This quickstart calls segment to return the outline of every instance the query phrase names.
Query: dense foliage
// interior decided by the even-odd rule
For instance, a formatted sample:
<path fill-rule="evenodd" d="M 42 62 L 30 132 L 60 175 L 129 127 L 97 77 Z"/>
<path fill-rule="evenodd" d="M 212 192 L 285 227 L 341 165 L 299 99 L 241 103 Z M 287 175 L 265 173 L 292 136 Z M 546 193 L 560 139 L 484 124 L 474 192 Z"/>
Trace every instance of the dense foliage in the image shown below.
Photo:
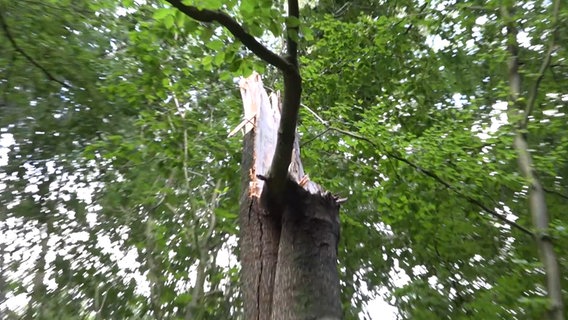
<path fill-rule="evenodd" d="M 553 238 L 565 289 L 568 285 L 568 56 L 568 6 L 555 10 L 555 1 L 508 0 L 505 5 L 518 9 L 510 22 L 501 14 L 502 1 L 359 1 L 323 0 L 304 3 L 301 21 L 287 21 L 278 1 L 208 1 L 192 1 L 209 9 L 223 9 L 276 52 L 282 45 L 283 25 L 299 23 L 300 62 L 303 81 L 303 107 L 299 124 L 303 161 L 311 179 L 348 200 L 341 210 L 340 266 L 345 319 L 369 318 L 378 296 L 396 307 L 399 319 L 543 319 L 547 305 L 545 274 L 534 239 L 528 199 L 528 183 L 520 172 L 513 144 L 516 118 L 510 99 L 506 25 L 513 23 L 518 30 L 523 96 L 537 89 L 535 108 L 528 118 L 527 138 L 538 177 L 544 186 L 551 225 L 545 232 Z M 219 25 L 195 22 L 163 2 L 143 1 L 0 1 L 0 235 L 0 314 L 2 318 L 53 319 L 239 319 L 242 304 L 239 288 L 237 209 L 241 141 L 226 136 L 241 120 L 242 107 L 236 78 L 258 70 L 273 91 L 283 87 L 277 72 L 250 53 Z"/>

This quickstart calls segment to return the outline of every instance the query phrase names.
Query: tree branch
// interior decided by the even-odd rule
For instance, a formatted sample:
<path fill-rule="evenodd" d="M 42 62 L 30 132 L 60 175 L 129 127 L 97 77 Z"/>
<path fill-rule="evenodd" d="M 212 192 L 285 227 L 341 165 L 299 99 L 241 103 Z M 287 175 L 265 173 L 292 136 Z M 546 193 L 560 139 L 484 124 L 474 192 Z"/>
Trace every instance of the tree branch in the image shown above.
<path fill-rule="evenodd" d="M 277 196 L 280 196 L 286 185 L 286 180 L 288 173 L 288 169 L 291 161 L 293 145 L 296 135 L 296 127 L 300 104 L 302 87 L 301 86 L 301 77 L 297 74 L 284 73 L 284 94 L 282 111 L 277 136 L 277 140 L 274 155 L 268 176 L 271 178 L 272 183 L 271 187 Z"/>
<path fill-rule="evenodd" d="M 392 158 L 403 162 L 430 177 L 434 179 L 448 189 L 452 191 L 468 201 L 469 202 L 476 205 L 500 220 L 532 236 L 532 232 L 524 227 L 517 224 L 507 219 L 502 215 L 490 209 L 478 200 L 464 194 L 440 178 L 435 174 L 418 166 L 410 161 L 391 153 L 385 152 L 385 154 L 390 159 Z M 337 128 L 329 125 L 329 123 L 318 116 L 315 112 L 305 105 L 302 104 L 313 116 L 325 126 L 325 130 L 303 144 L 303 146 L 317 139 L 329 131 L 335 131 L 366 142 L 370 144 L 378 150 L 379 146 L 369 139 L 365 137 L 352 132 Z M 397 175 L 396 171 L 394 175 Z M 559 194 L 560 196 L 564 195 Z"/>
<path fill-rule="evenodd" d="M 547 193 L 553 194 L 561 198 L 568 200 L 568 196 L 561 193 L 557 191 L 546 188 L 543 187 L 543 190 Z"/>
<path fill-rule="evenodd" d="M 301 80 L 297 59 L 297 43 L 290 37 L 291 31 L 298 32 L 298 26 L 288 27 L 287 48 L 287 57 L 282 57 L 276 54 L 261 44 L 241 26 L 238 22 L 228 15 L 220 11 L 203 9 L 183 4 L 181 0 L 167 0 L 171 5 L 193 19 L 206 23 L 217 22 L 226 28 L 249 49 L 261 59 L 281 70 L 284 78 L 284 89 L 282 109 L 274 155 L 268 174 L 271 182 L 270 188 L 272 195 L 280 200 L 286 187 L 288 171 L 291 160 L 293 145 L 296 134 L 296 127 L 302 91 Z M 297 0 L 288 0 L 289 17 L 299 18 L 299 6 Z"/>
<path fill-rule="evenodd" d="M 491 209 L 478 200 L 470 196 L 465 194 L 441 178 L 433 172 L 423 168 L 399 155 L 389 152 L 383 151 L 386 156 L 393 158 L 406 164 L 441 184 L 445 187 L 472 204 L 477 206 L 497 219 L 517 229 L 530 236 L 534 236 L 533 232 L 513 221 L 509 220 L 503 215 L 498 213 L 494 210 Z M 331 126 L 327 129 L 335 131 L 359 140 L 364 141 L 379 149 L 379 146 L 370 139 L 352 132 Z"/>
<path fill-rule="evenodd" d="M 558 25 L 560 6 L 560 0 L 556 0 L 554 3 L 553 12 L 551 19 L 551 23 L 553 27 L 551 38 L 549 41 L 549 47 L 539 70 L 538 75 L 529 93 L 529 100 L 528 100 L 522 124 L 521 124 L 523 128 L 526 128 L 528 123 L 529 117 L 533 110 L 535 105 L 539 87 L 542 80 L 545 72 L 550 65 L 553 52 L 554 53 L 556 45 L 556 40 L 558 32 Z"/>
<path fill-rule="evenodd" d="M 2 28 L 4 33 L 15 50 L 21 54 L 32 64 L 43 72 L 49 80 L 56 82 L 62 86 L 68 88 L 72 88 L 69 85 L 57 79 L 45 68 L 37 62 L 20 47 L 19 47 L 11 33 L 7 24 L 2 14 L 0 12 L 0 24 Z"/>
<path fill-rule="evenodd" d="M 288 171 L 291 161 L 293 145 L 296 137 L 296 129 L 299 110 L 301 101 L 302 83 L 298 65 L 297 50 L 297 43 L 290 35 L 295 32 L 298 35 L 299 26 L 287 27 L 287 54 L 286 61 L 292 66 L 292 70 L 288 71 L 283 70 L 284 84 L 284 89 L 283 102 L 274 156 L 270 167 L 269 176 L 273 182 L 271 188 L 275 197 L 282 197 L 287 184 Z M 288 0 L 288 12 L 289 16 L 299 20 L 299 6 L 297 0 Z"/>
<path fill-rule="evenodd" d="M 188 16 L 198 21 L 209 23 L 213 22 L 217 22 L 226 28 L 240 41 L 259 58 L 272 65 L 284 72 L 298 72 L 291 63 L 282 57 L 276 54 L 264 46 L 248 33 L 245 30 L 238 22 L 224 12 L 205 9 L 199 9 L 194 6 L 190 6 L 183 4 L 181 0 L 165 0 L 170 4 Z"/>
<path fill-rule="evenodd" d="M 298 46 L 296 41 L 290 36 L 292 32 L 295 34 L 297 39 L 299 36 L 299 26 L 292 27 L 287 27 L 287 52 L 289 59 L 289 61 L 295 65 L 297 65 L 297 50 Z M 288 11 L 289 17 L 293 17 L 298 20 L 299 18 L 299 9 L 298 0 L 288 0 Z"/>

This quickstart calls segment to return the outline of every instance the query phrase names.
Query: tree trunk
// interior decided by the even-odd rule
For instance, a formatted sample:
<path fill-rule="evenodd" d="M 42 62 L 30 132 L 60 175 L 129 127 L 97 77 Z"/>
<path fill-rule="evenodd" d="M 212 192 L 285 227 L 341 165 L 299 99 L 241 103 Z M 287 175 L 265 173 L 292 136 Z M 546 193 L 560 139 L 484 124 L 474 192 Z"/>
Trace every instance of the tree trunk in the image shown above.
<path fill-rule="evenodd" d="M 242 166 L 242 191 L 240 205 L 240 256 L 242 268 L 242 285 L 245 319 L 276 319 L 281 320 L 304 319 L 340 319 L 342 315 L 337 264 L 337 248 L 339 237 L 339 206 L 333 196 L 323 191 L 305 176 L 299 157 L 299 147 L 296 141 L 285 190 L 285 196 L 274 202 L 270 190 L 271 181 L 266 181 L 267 171 L 274 155 L 280 111 L 278 96 L 273 94 L 270 99 L 264 90 L 258 74 L 254 74 L 241 83 L 245 115 L 245 119 L 238 128 L 244 127 L 245 133 Z"/>
<path fill-rule="evenodd" d="M 519 119 L 516 124 L 517 128 L 514 141 L 514 148 L 518 156 L 519 169 L 528 182 L 529 186 L 529 206 L 535 232 L 535 239 L 546 277 L 546 284 L 547 294 L 550 300 L 548 311 L 548 318 L 552 320 L 564 320 L 564 307 L 562 293 L 560 268 L 549 231 L 549 216 L 544 191 L 534 166 L 527 141 L 527 125 L 531 111 L 534 106 L 538 92 L 538 81 L 534 83 L 528 100 L 529 104 L 525 110 L 519 102 L 522 95 L 522 80 L 519 59 L 519 47 L 517 41 L 518 30 L 514 22 L 514 6 L 502 6 L 502 13 L 507 25 L 507 49 L 509 53 L 508 66 L 511 106 L 509 113 L 512 119 Z M 550 49 L 542 64 L 539 77 L 544 76 L 544 71 L 549 67 L 551 50 Z M 560 0 L 556 0 L 554 5 L 555 17 L 557 21 Z M 553 37 L 551 43 L 551 49 L 555 46 Z"/>
<path fill-rule="evenodd" d="M 291 183 L 288 190 L 287 205 L 282 218 L 282 230 L 278 255 L 278 263 L 276 271 L 273 311 L 272 319 L 340 319 L 342 315 L 341 304 L 339 298 L 339 277 L 337 269 L 337 245 L 339 238 L 339 231 L 338 206 L 334 198 L 330 195 L 311 194 L 295 183 Z"/>
<path fill-rule="evenodd" d="M 560 270 L 551 237 L 548 233 L 549 225 L 549 218 L 544 191 L 540 182 L 534 171 L 532 160 L 526 141 L 521 133 L 517 133 L 514 144 L 518 154 L 518 160 L 521 171 L 530 183 L 529 194 L 529 198 L 530 210 L 533 223 L 536 230 L 535 239 L 537 243 L 540 257 L 543 264 L 547 282 L 546 288 L 551 302 L 549 308 L 549 319 L 556 320 L 564 320 L 564 311 L 561 282 Z"/>
<path fill-rule="evenodd" d="M 4 260 L 6 249 L 6 243 L 0 243 L 0 319 L 3 319 L 9 317 L 7 316 L 8 312 L 7 307 L 4 303 L 6 302 L 6 294 L 8 291 L 6 277 L 8 268 L 6 266 Z M 6 220 L 2 215 L 2 219 L 0 221 L 4 222 Z M 5 234 L 3 229 L 0 229 L 4 235 Z"/>

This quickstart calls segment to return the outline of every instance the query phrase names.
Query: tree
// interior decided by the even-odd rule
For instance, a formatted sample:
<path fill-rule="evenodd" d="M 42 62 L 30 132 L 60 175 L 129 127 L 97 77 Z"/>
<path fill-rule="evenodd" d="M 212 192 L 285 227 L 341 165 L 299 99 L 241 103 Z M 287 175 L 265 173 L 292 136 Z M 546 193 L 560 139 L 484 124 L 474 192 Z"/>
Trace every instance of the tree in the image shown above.
<path fill-rule="evenodd" d="M 289 172 L 301 98 L 302 81 L 298 64 L 299 12 L 298 1 L 292 0 L 288 2 L 288 15 L 286 33 L 286 56 L 279 56 L 262 45 L 231 17 L 217 10 L 185 5 L 180 1 L 167 1 L 189 17 L 204 22 L 218 22 L 226 28 L 249 49 L 259 57 L 282 72 L 284 81 L 283 100 L 279 123 L 272 123 L 262 115 L 264 105 L 256 96 L 255 124 L 253 130 L 246 134 L 242 169 L 243 175 L 240 217 L 242 278 L 245 319 L 302 319 L 321 318 L 340 319 L 342 314 L 339 296 L 339 278 L 336 264 L 339 233 L 338 203 L 334 197 L 315 187 L 303 189 L 308 185 L 296 171 L 293 176 Z M 274 151 L 264 142 L 257 142 L 257 137 L 276 135 Z M 252 10 L 272 7 L 271 2 L 257 4 L 248 3 Z M 255 164 L 256 159 L 270 159 L 269 168 Z"/>

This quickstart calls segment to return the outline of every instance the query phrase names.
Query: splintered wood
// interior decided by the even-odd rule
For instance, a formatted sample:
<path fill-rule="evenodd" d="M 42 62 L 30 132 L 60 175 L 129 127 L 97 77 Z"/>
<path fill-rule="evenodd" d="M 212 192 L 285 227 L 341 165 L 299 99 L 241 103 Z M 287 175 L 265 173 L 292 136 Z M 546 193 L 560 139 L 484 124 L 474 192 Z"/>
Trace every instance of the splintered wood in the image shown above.
<path fill-rule="evenodd" d="M 264 88 L 261 77 L 258 73 L 254 72 L 250 77 L 241 79 L 240 83 L 240 87 L 244 111 L 244 120 L 232 131 L 230 135 L 234 134 L 243 128 L 245 135 L 252 130 L 254 135 L 254 147 L 252 156 L 254 165 L 249 172 L 250 179 L 249 192 L 249 196 L 255 196 L 259 197 L 265 182 L 257 178 L 257 175 L 268 176 L 268 172 L 273 158 L 276 146 L 278 128 L 280 120 L 280 116 L 281 106 L 279 93 L 271 93 L 269 96 Z M 299 137 L 296 135 L 289 172 L 290 178 L 296 182 L 306 190 L 314 194 L 321 191 L 320 187 L 316 184 L 310 181 L 304 173 L 300 158 Z"/>

